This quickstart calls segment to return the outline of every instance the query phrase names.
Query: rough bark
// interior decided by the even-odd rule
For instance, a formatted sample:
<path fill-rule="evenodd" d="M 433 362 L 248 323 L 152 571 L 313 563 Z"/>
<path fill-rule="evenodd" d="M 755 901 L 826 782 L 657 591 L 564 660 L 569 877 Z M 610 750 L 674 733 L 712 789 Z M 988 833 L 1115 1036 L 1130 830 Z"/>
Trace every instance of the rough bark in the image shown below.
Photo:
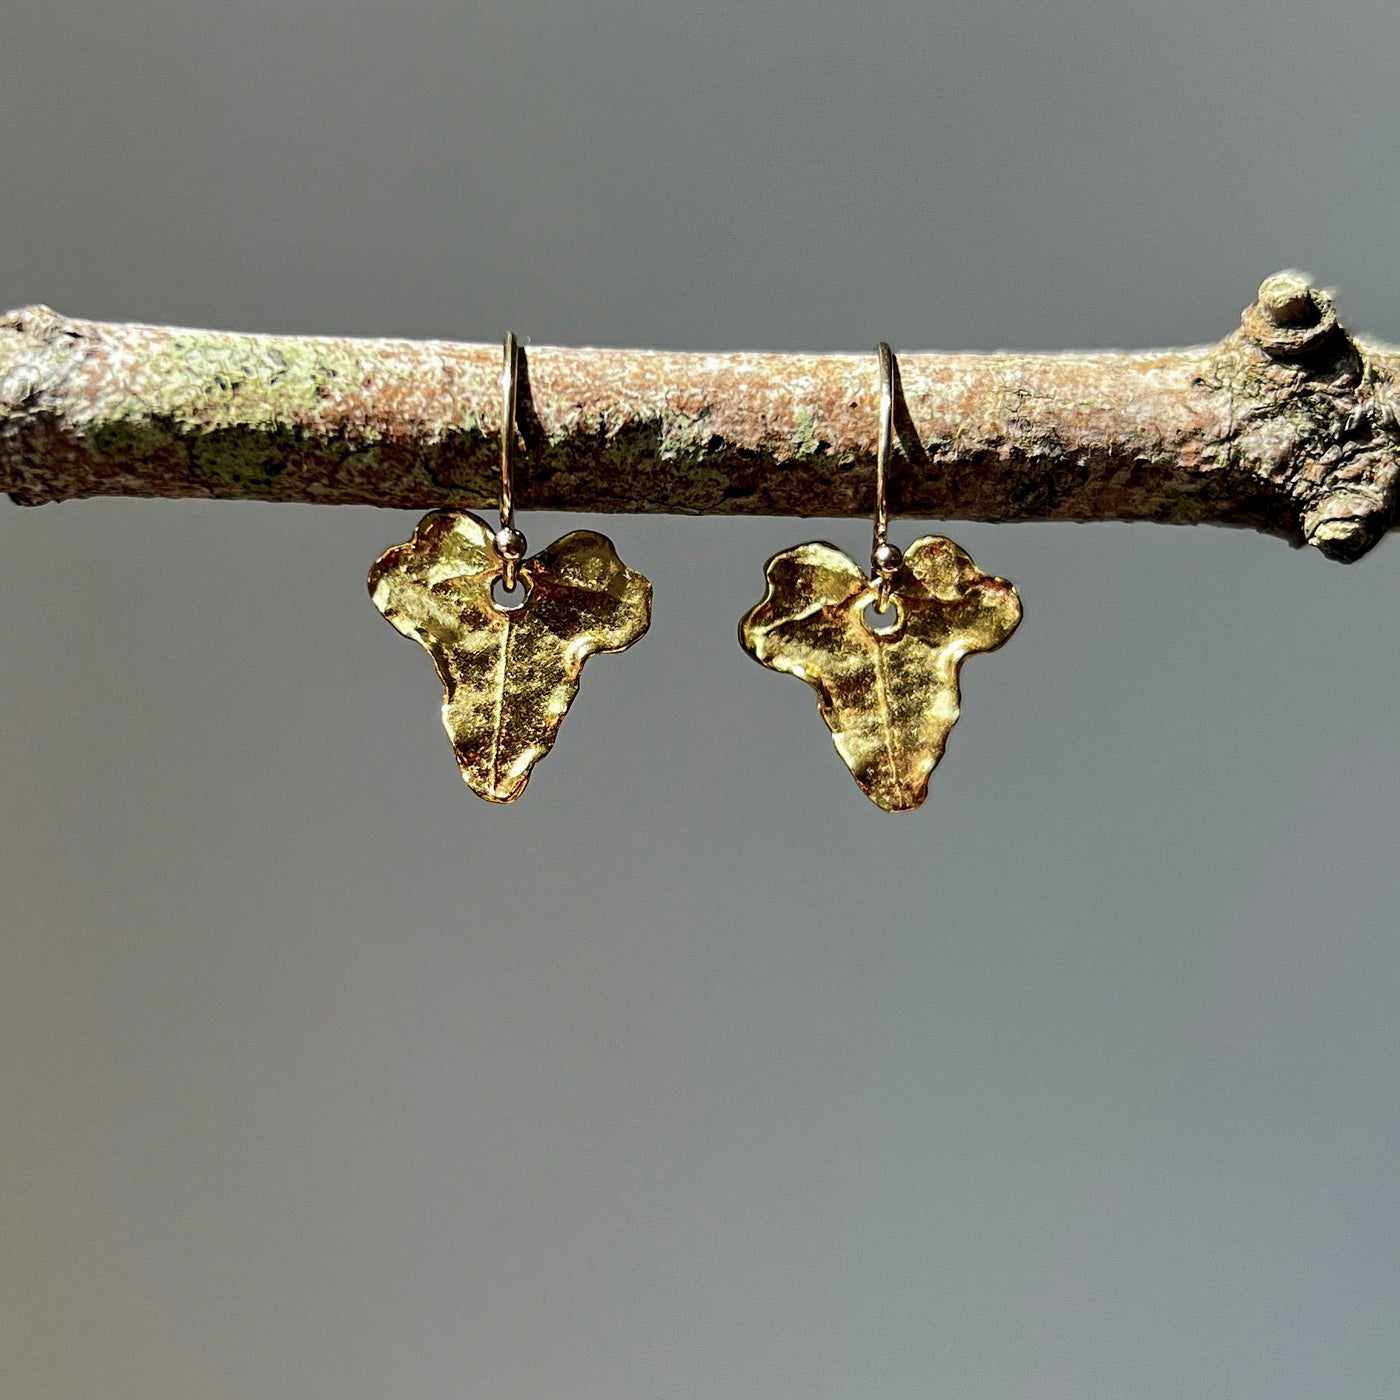
<path fill-rule="evenodd" d="M 1392 524 L 1400 459 L 1400 350 L 1350 335 L 1338 323 L 1331 297 L 1292 273 L 1266 280 L 1239 328 L 1216 345 L 1163 352 L 1056 355 L 901 354 L 891 501 L 903 515 L 974 520 L 1145 520 L 1254 527 L 1350 563 L 1371 548 Z M 500 432 L 499 345 L 251 335 L 76 321 L 33 306 L 0 321 L 0 486 L 22 505 L 97 495 L 250 499 L 427 508 L 446 505 L 486 508 L 495 502 Z M 875 355 L 703 354 L 536 347 L 523 356 L 516 497 L 522 509 L 700 514 L 860 515 L 872 508 L 878 391 Z"/>

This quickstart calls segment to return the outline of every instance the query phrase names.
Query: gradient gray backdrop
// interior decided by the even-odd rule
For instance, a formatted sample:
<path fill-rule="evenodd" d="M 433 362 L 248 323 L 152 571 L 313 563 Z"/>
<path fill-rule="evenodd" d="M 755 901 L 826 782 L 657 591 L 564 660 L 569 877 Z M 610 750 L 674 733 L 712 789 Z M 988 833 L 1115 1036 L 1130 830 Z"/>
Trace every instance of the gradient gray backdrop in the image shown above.
<path fill-rule="evenodd" d="M 0 514 L 0 1394 L 20 1400 L 615 1400 L 951 1397 L 955 1400 L 1390 1400 L 1400 1371 L 1400 873 L 1400 546 L 1349 570 L 1252 534 L 1139 526 L 952 527 L 951 534 L 1023 590 L 1027 621 L 1007 651 L 968 664 L 963 718 L 922 813 L 890 819 L 867 804 L 834 755 L 807 689 L 754 666 L 733 637 L 769 553 L 817 535 L 862 550 L 865 523 L 522 516 L 532 541 L 598 523 L 655 583 L 654 630 L 632 653 L 593 662 L 559 744 L 516 809 L 492 810 L 462 787 L 440 729 L 432 668 L 373 612 L 363 575 L 413 518 L 369 509 L 101 501 Z M 830 349 L 1139 346 L 1208 341 L 1230 330 L 1263 275 L 1298 264 L 1337 288 L 1348 325 L 1400 340 L 1399 19 L 1393 0 L 952 3 L 332 3 L 14 0 L 0 40 L 0 300 L 91 316 L 262 330 L 704 348 Z"/>

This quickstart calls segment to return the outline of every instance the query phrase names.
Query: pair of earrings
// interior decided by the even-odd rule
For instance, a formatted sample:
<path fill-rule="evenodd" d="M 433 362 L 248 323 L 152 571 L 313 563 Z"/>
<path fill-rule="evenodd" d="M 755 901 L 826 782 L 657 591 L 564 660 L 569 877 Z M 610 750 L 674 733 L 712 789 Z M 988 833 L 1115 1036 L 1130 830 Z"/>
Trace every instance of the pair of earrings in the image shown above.
<path fill-rule="evenodd" d="M 648 579 L 621 563 L 609 538 L 589 530 L 572 531 L 533 557 L 514 522 L 513 485 L 519 352 L 514 335 L 507 335 L 501 382 L 503 398 L 499 529 L 463 510 L 435 510 L 422 519 L 410 540 L 387 551 L 369 572 L 372 601 L 394 627 L 429 651 L 444 689 L 443 721 L 467 785 L 486 800 L 507 804 L 522 795 L 534 764 L 548 752 L 576 694 L 584 662 L 595 653 L 625 651 L 647 631 L 653 593 Z M 879 346 L 880 404 L 874 532 L 870 575 L 829 542 L 811 542 L 777 554 L 766 565 L 767 594 L 739 624 L 740 644 L 761 664 L 810 683 L 837 751 L 867 796 L 886 811 L 919 807 L 959 712 L 959 669 L 966 655 L 1001 647 L 1021 621 L 1020 597 L 1006 580 L 981 573 L 966 552 L 946 538 L 926 535 L 904 552 L 888 542 L 887 482 L 893 420 L 895 357 L 884 343 Z"/>

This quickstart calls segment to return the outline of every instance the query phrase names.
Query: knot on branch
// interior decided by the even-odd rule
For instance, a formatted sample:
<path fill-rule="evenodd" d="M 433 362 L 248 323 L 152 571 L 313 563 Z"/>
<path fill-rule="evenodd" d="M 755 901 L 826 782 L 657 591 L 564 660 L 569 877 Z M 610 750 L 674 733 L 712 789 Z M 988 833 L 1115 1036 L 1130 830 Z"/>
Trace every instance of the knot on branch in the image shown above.
<path fill-rule="evenodd" d="M 1293 271 L 1283 271 L 1265 280 L 1260 286 L 1256 302 L 1243 312 L 1242 324 L 1246 334 L 1274 359 L 1283 361 L 1300 359 L 1315 353 L 1340 331 L 1333 298 L 1325 291 L 1312 286 L 1306 275 Z"/>
<path fill-rule="evenodd" d="M 1338 322 L 1332 295 L 1315 287 L 1302 274 L 1283 271 L 1262 283 L 1257 301 L 1243 313 L 1241 330 L 1222 347 L 1226 358 L 1238 357 L 1230 385 L 1233 422 L 1230 447 L 1237 465 L 1252 474 L 1263 488 L 1285 494 L 1298 539 L 1339 562 L 1354 562 L 1370 550 L 1390 528 L 1395 515 L 1400 464 L 1393 359 L 1383 348 L 1356 341 Z"/>

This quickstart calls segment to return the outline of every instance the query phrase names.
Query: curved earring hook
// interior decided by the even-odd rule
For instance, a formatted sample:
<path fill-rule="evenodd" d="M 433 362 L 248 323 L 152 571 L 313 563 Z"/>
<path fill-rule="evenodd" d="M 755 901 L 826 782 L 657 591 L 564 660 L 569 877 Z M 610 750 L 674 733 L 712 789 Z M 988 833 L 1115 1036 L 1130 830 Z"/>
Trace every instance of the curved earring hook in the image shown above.
<path fill-rule="evenodd" d="M 878 584 L 876 613 L 884 613 L 888 607 L 892 583 L 902 566 L 903 558 L 901 549 L 887 542 L 888 515 L 887 476 L 893 433 L 893 399 L 894 355 L 888 343 L 881 342 L 877 345 L 880 379 L 880 413 L 877 452 L 873 542 L 871 555 L 872 583 Z"/>
<path fill-rule="evenodd" d="M 516 420 L 518 393 L 518 346 L 514 333 L 508 332 L 504 341 L 504 358 L 500 381 L 503 399 L 501 438 L 499 519 L 500 527 L 493 538 L 493 544 L 502 564 L 502 581 L 507 592 L 513 592 L 516 585 L 518 565 L 525 556 L 527 545 L 524 535 L 514 527 L 513 470 L 516 439 Z"/>

